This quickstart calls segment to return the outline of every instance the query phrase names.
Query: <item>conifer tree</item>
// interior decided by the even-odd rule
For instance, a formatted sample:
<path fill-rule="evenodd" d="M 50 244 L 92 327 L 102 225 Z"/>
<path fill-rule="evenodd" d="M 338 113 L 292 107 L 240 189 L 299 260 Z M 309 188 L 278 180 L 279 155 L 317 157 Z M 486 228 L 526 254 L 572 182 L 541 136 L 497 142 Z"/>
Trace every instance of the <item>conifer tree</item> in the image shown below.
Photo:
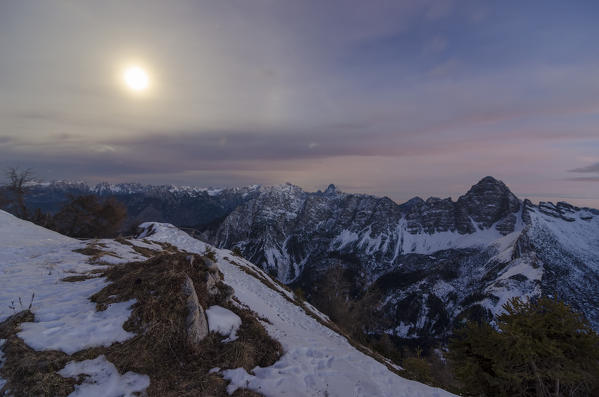
<path fill-rule="evenodd" d="M 505 312 L 497 317 L 497 329 L 487 324 L 469 323 L 457 333 L 450 345 L 450 358 L 456 376 L 461 382 L 465 393 L 482 396 L 594 396 L 599 390 L 599 337 L 591 328 L 583 316 L 564 303 L 554 299 L 543 297 L 529 302 L 515 297 L 504 305 Z"/>

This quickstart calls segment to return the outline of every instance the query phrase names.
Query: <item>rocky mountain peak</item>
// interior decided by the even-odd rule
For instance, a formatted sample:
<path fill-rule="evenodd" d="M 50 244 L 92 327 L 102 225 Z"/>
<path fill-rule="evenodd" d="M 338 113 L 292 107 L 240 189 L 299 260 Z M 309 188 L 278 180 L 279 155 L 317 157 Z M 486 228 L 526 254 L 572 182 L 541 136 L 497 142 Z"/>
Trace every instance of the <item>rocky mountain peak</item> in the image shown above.
<path fill-rule="evenodd" d="M 425 202 L 422 198 L 417 196 L 418 197 L 413 197 L 413 198 L 404 203 L 399 206 L 403 213 L 404 212 L 408 212 L 413 208 L 418 206 L 422 206 Z"/>
<path fill-rule="evenodd" d="M 511 232 L 516 221 L 515 213 L 520 210 L 521 206 L 520 200 L 516 197 L 504 183 L 490 176 L 487 176 L 471 187 L 471 189 L 457 200 L 457 205 L 461 213 L 466 215 L 474 221 L 479 228 L 488 228 L 498 221 L 502 220 L 501 225 L 496 226 L 498 230 L 507 233 Z"/>
<path fill-rule="evenodd" d="M 333 184 L 329 184 L 329 185 L 325 191 L 324 190 L 324 194 L 330 195 L 331 194 L 335 194 L 336 192 L 336 186 Z"/>
<path fill-rule="evenodd" d="M 503 195 L 501 194 L 512 193 L 509 189 L 502 181 L 498 180 L 491 176 L 486 176 L 470 188 L 470 190 L 464 195 L 466 196 L 473 195 L 486 194 Z"/>

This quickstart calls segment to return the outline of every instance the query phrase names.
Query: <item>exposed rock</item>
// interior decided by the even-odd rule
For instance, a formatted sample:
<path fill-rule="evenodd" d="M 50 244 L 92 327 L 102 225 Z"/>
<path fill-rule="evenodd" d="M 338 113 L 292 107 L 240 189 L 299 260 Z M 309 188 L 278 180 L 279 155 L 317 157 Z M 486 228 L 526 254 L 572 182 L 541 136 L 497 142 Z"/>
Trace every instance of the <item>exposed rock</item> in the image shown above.
<path fill-rule="evenodd" d="M 209 334 L 208 324 L 204 309 L 200 304 L 194 287 L 193 281 L 186 275 L 182 288 L 183 293 L 186 297 L 187 316 L 185 321 L 187 336 L 187 342 L 192 349 L 197 349 L 200 342 Z"/>
<path fill-rule="evenodd" d="M 329 185 L 325 191 L 324 192 L 325 195 L 331 195 L 336 193 L 336 186 L 333 184 L 329 184 Z"/>
<path fill-rule="evenodd" d="M 233 297 L 235 292 L 233 288 L 227 284 L 221 284 L 220 289 L 219 287 L 219 292 L 223 294 L 225 301 L 231 301 Z"/>
<path fill-rule="evenodd" d="M 213 261 L 210 259 L 206 257 L 204 257 L 203 260 L 207 268 L 210 273 L 219 273 L 219 269 L 217 264 Z"/>
<path fill-rule="evenodd" d="M 207 291 L 210 295 L 214 295 L 218 294 L 219 290 L 217 286 L 217 283 L 222 280 L 219 274 L 220 273 L 213 272 L 210 272 L 206 273 L 206 285 Z"/>
<path fill-rule="evenodd" d="M 495 227 L 501 234 L 506 235 L 514 231 L 517 220 L 517 216 L 515 214 L 511 213 L 512 214 L 509 214 L 499 221 L 497 223 Z"/>
<path fill-rule="evenodd" d="M 513 221 L 503 222 L 501 228 L 496 228 L 504 235 L 512 232 L 515 221 L 511 215 L 519 211 L 521 207 L 520 201 L 509 189 L 503 182 L 499 181 L 492 177 L 487 176 L 473 186 L 465 195 L 460 197 L 456 203 L 461 217 L 460 222 L 461 226 L 467 224 L 465 217 L 472 219 L 480 229 L 486 229 L 491 227 L 495 223 L 509 216 Z M 473 232 L 468 228 L 464 228 L 459 232 Z"/>
<path fill-rule="evenodd" d="M 530 225 L 531 221 L 531 212 L 534 212 L 536 207 L 535 206 L 529 199 L 525 199 L 523 202 L 523 207 L 521 215 L 522 219 L 525 224 Z"/>

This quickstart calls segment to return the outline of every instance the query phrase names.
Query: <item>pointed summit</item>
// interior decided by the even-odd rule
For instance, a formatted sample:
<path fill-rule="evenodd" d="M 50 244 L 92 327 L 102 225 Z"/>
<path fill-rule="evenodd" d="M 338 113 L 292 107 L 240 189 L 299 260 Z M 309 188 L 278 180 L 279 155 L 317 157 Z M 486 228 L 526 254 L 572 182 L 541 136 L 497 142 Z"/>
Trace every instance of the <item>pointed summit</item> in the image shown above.
<path fill-rule="evenodd" d="M 334 184 L 330 184 L 324 192 L 324 194 L 335 194 L 336 192 L 336 186 Z"/>
<path fill-rule="evenodd" d="M 470 217 L 480 228 L 487 228 L 499 221 L 502 221 L 495 227 L 503 233 L 507 233 L 513 231 L 513 227 L 516 220 L 514 213 L 518 211 L 521 207 L 520 201 L 503 182 L 490 176 L 487 176 L 480 180 L 477 184 L 473 185 L 467 193 L 459 198 L 457 202 L 460 214 L 463 215 L 463 222 L 467 223 Z"/>
<path fill-rule="evenodd" d="M 494 185 L 506 187 L 505 186 L 505 184 L 501 181 L 491 176 L 486 176 L 483 178 L 472 187 L 480 185 L 485 186 L 496 186 Z"/>
<path fill-rule="evenodd" d="M 509 188 L 501 181 L 491 176 L 486 176 L 470 188 L 468 192 L 462 197 L 475 196 L 479 196 L 483 195 L 490 199 L 495 198 L 502 196 L 506 196 L 513 195 Z"/>

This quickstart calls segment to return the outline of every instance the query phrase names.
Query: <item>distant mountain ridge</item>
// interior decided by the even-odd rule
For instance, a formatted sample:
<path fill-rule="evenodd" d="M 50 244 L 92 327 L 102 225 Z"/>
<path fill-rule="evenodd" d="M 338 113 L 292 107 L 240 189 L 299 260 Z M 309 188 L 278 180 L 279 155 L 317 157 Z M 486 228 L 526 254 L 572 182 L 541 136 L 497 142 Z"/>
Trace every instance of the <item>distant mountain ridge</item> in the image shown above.
<path fill-rule="evenodd" d="M 39 208 L 45 212 L 56 213 L 68 199 L 69 195 L 82 195 L 93 194 L 103 197 L 115 197 L 126 205 L 129 214 L 126 227 L 148 221 L 168 222 L 182 227 L 197 228 L 203 228 L 226 215 L 245 200 L 250 199 L 260 187 L 256 185 L 247 187 L 224 189 L 205 188 L 188 186 L 162 185 L 147 185 L 135 183 L 124 183 L 118 184 L 100 183 L 93 186 L 83 182 L 55 181 L 51 182 L 29 184 L 30 192 L 26 198 L 28 206 L 33 209 Z"/>
<path fill-rule="evenodd" d="M 221 248 L 239 249 L 244 256 L 284 282 L 302 288 L 309 297 L 314 293 L 327 270 L 340 265 L 357 298 L 371 290 L 378 290 L 382 296 L 379 307 L 380 315 L 374 331 L 402 338 L 443 337 L 463 318 L 481 318 L 491 321 L 510 296 L 559 295 L 587 316 L 596 329 L 599 325 L 599 210 L 580 208 L 563 202 L 534 204 L 516 197 L 504 183 L 486 176 L 457 199 L 416 198 L 400 205 L 388 198 L 339 192 L 333 184 L 324 191 L 306 192 L 297 186 L 289 184 L 215 190 L 131 184 L 89 186 L 78 184 L 58 183 L 34 187 L 30 200 L 32 205 L 54 206 L 69 193 L 83 192 L 116 197 L 127 205 L 132 221 L 159 221 L 199 230 L 203 239 Z"/>

